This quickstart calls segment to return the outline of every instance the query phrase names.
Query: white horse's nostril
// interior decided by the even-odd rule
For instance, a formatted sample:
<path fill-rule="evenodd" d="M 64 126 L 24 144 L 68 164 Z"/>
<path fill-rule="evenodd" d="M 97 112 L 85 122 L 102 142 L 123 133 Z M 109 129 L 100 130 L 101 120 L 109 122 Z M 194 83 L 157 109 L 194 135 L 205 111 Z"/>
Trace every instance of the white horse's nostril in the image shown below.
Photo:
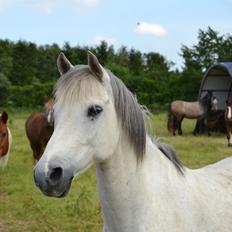
<path fill-rule="evenodd" d="M 48 181 L 50 185 L 57 185 L 62 178 L 63 176 L 63 169 L 61 167 L 57 167 L 53 169 L 48 173 L 47 180 Z"/>

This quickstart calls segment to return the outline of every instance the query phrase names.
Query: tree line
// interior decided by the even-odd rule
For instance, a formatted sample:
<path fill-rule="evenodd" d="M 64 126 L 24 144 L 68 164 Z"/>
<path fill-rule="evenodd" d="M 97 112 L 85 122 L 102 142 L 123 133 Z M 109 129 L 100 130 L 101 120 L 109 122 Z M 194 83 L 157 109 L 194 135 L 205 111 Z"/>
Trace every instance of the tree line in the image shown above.
<path fill-rule="evenodd" d="M 138 50 L 133 48 L 129 49 L 123 46 L 116 51 L 113 46 L 109 46 L 104 40 L 97 47 L 79 46 L 71 46 L 67 41 L 62 48 L 57 44 L 38 46 L 34 43 L 20 40 L 16 42 L 0 39 L 0 106 L 24 107 L 28 107 L 40 106 L 44 104 L 45 98 L 51 97 L 54 85 L 59 76 L 56 65 L 56 60 L 59 53 L 63 51 L 70 61 L 74 64 L 87 64 L 87 50 L 91 50 L 98 58 L 102 65 L 109 69 L 117 76 L 123 80 L 126 85 L 137 97 L 140 103 L 148 106 L 151 110 L 162 107 L 167 107 L 167 104 L 173 100 L 178 99 L 192 101 L 197 99 L 200 83 L 205 72 L 209 66 L 216 62 L 225 62 L 232 61 L 232 34 L 221 34 L 209 27 L 205 30 L 199 30 L 198 35 L 198 43 L 190 47 L 182 45 L 179 55 L 183 58 L 183 66 L 181 70 L 173 68 L 174 63 L 158 52 L 143 53 Z"/>

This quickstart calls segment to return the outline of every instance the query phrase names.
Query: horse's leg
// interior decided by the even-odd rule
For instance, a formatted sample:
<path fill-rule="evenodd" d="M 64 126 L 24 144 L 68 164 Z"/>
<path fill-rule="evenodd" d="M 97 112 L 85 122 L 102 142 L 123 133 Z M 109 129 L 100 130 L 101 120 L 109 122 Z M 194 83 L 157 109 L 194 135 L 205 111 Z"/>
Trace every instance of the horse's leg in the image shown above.
<path fill-rule="evenodd" d="M 201 118 L 199 119 L 198 120 L 198 133 L 201 134 L 205 133 L 206 128 L 207 129 L 205 125 L 205 118 Z"/>
<path fill-rule="evenodd" d="M 177 125 L 178 135 L 181 135 L 180 128 L 181 127 L 180 122 L 181 121 L 177 120 Z"/>
<path fill-rule="evenodd" d="M 211 131 L 209 127 L 207 126 L 208 135 L 210 138 L 211 134 Z"/>
<path fill-rule="evenodd" d="M 173 128 L 173 136 L 175 136 L 176 135 L 175 130 L 175 128 Z"/>
<path fill-rule="evenodd" d="M 173 126 L 172 131 L 173 136 L 177 135 L 176 134 L 176 128 L 177 127 Z"/>
<path fill-rule="evenodd" d="M 176 134 L 176 118 L 173 114 L 172 121 L 172 131 L 174 137 Z"/>
<path fill-rule="evenodd" d="M 228 147 L 231 147 L 232 146 L 231 139 L 231 133 L 229 133 L 228 138 Z"/>
<path fill-rule="evenodd" d="M 232 146 L 232 143 L 230 142 L 231 140 L 231 132 L 229 127 L 227 125 L 227 137 L 228 143 L 228 147 Z"/>
<path fill-rule="evenodd" d="M 193 134 L 194 135 L 196 136 L 199 132 L 200 124 L 200 119 L 197 119 L 196 124 L 194 129 Z"/>
<path fill-rule="evenodd" d="M 183 134 L 181 127 L 181 124 L 184 117 L 183 117 L 179 120 L 178 121 L 178 134 L 181 135 Z"/>

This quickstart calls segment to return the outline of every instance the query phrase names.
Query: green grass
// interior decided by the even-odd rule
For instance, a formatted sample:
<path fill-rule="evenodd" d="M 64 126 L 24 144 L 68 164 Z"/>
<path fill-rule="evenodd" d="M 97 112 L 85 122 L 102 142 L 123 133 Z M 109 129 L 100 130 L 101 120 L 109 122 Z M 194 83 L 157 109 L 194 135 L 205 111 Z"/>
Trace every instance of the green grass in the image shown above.
<path fill-rule="evenodd" d="M 86 231 L 90 232 L 95 231 L 101 231 L 102 225 L 101 211 L 96 188 L 96 184 L 95 171 L 94 167 L 89 170 L 73 183 L 70 193 L 66 198 L 58 199 L 45 197 L 41 193 L 35 186 L 32 175 L 33 165 L 32 152 L 25 134 L 24 124 L 29 112 L 24 111 L 10 112 L 10 128 L 13 135 L 13 146 L 9 162 L 7 168 L 0 171 L 0 232 L 15 232 L 44 231 L 42 232 L 52 231 L 59 232 L 64 231 L 71 232 Z M 219 160 L 232 154 L 232 149 L 227 147 L 227 141 L 225 135 L 213 134 L 211 138 L 204 135 L 195 137 L 191 134 L 196 121 L 184 120 L 183 127 L 184 135 L 174 137 L 166 130 L 166 114 L 162 113 L 152 116 L 152 127 L 156 136 L 162 140 L 171 144 L 177 151 L 182 162 L 187 166 L 193 168 L 201 167 L 205 165 Z"/>

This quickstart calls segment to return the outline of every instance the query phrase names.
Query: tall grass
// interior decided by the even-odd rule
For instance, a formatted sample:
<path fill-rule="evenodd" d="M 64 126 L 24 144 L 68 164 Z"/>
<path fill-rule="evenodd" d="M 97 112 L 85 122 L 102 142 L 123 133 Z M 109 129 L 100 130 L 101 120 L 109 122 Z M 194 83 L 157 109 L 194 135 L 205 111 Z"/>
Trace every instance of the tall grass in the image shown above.
<path fill-rule="evenodd" d="M 102 227 L 102 220 L 96 185 L 95 171 L 94 167 L 89 170 L 73 183 L 70 193 L 66 198 L 58 199 L 45 197 L 41 193 L 35 186 L 32 174 L 33 167 L 32 152 L 25 134 L 25 130 L 24 126 L 26 118 L 30 115 L 28 111 L 19 111 L 17 112 L 10 112 L 10 126 L 13 136 L 13 146 L 9 162 L 7 168 L 0 171 L 0 232 L 27 232 L 31 231 L 50 232 L 59 232 L 64 231 L 71 232 L 86 231 L 90 232 L 95 231 L 101 231 Z M 195 137 L 191 133 L 194 126 L 194 121 L 190 121 L 185 120 L 183 126 L 184 135 L 182 137 L 178 136 L 174 137 L 167 132 L 166 125 L 166 116 L 163 112 L 152 116 L 152 127 L 157 137 L 164 141 L 173 145 L 185 165 L 192 168 L 197 168 L 221 159 L 232 154 L 232 149 L 227 147 L 226 136 L 215 134 L 211 137 L 203 135 Z"/>

